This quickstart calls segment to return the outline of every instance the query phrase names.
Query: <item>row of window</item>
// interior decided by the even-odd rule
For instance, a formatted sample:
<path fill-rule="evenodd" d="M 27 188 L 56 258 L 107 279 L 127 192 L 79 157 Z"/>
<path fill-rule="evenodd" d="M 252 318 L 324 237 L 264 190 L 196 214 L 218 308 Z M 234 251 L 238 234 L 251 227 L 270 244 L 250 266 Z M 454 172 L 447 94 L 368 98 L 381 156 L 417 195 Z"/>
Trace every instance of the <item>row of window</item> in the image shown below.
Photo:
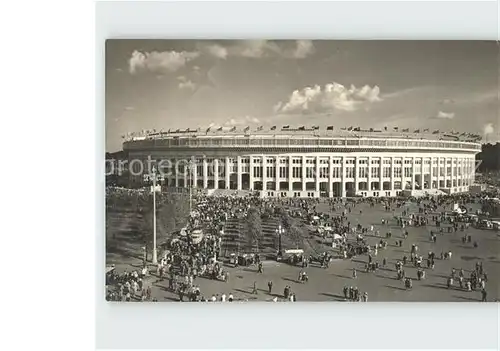
<path fill-rule="evenodd" d="M 454 159 L 449 159 L 445 160 L 447 165 L 460 165 L 471 166 L 475 164 L 475 161 L 471 159 Z M 398 165 L 403 163 L 407 165 L 413 164 L 412 159 L 394 159 L 394 164 Z M 206 158 L 205 160 L 208 165 L 217 161 L 221 164 L 225 164 L 226 160 L 223 158 L 212 159 L 214 158 Z M 163 162 L 169 162 L 173 164 L 177 163 L 187 163 L 192 160 L 186 159 L 168 159 Z M 266 164 L 275 164 L 278 160 L 275 158 L 271 158 L 265 157 Z M 263 157 L 253 157 L 253 163 L 259 164 L 263 162 Z M 241 158 L 240 160 L 242 165 L 250 164 L 250 158 Z M 302 164 L 302 158 L 292 158 L 292 164 Z M 319 164 L 329 164 L 329 158 L 319 158 Z M 306 164 L 316 164 L 316 159 L 306 158 Z M 238 164 L 237 159 L 232 158 L 228 158 L 228 164 Z M 288 164 L 288 158 L 278 158 L 280 164 Z M 372 159 L 370 163 L 373 165 L 380 165 L 380 159 Z M 368 164 L 368 159 L 359 159 L 358 164 L 363 165 Z M 331 164 L 342 164 L 342 159 L 333 159 Z M 345 164 L 354 164 L 356 163 L 355 159 L 346 159 Z M 382 164 L 391 165 L 391 160 L 389 159 L 384 159 Z M 415 165 L 418 166 L 422 164 L 422 159 L 415 159 Z M 431 165 L 431 159 L 424 159 L 424 165 Z M 203 159 L 193 159 L 197 163 L 203 164 Z M 442 157 L 439 161 L 439 165 L 444 165 L 445 161 Z M 437 159 L 433 159 L 432 164 L 437 165 L 438 161 Z M 160 159 L 155 162 L 160 163 Z"/>

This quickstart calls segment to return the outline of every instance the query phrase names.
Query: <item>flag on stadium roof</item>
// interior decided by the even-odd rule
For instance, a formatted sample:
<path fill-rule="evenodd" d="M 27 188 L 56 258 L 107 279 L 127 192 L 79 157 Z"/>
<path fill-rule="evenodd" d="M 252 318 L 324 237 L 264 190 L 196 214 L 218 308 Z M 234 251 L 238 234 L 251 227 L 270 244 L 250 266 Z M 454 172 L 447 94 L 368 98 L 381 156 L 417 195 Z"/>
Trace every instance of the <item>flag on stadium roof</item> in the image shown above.
<path fill-rule="evenodd" d="M 179 133 L 180 133 L 180 129 L 178 129 L 174 132 Z"/>
<path fill-rule="evenodd" d="M 420 129 L 418 129 L 413 132 L 415 133 L 420 133 Z"/>
<path fill-rule="evenodd" d="M 427 128 L 422 131 L 424 132 L 429 132 L 429 129 Z"/>
<path fill-rule="evenodd" d="M 353 129 L 353 128 L 351 125 L 350 127 L 346 129 L 349 131 L 352 131 Z"/>
<path fill-rule="evenodd" d="M 211 127 L 209 127 L 206 129 L 206 133 L 208 133 L 211 129 Z M 170 130 L 169 129 L 169 131 L 170 131 Z"/>
<path fill-rule="evenodd" d="M 220 127 L 216 130 L 218 131 L 222 131 L 223 129 L 223 127 Z"/>
<path fill-rule="evenodd" d="M 354 131 L 359 131 L 357 132 L 361 131 L 361 128 L 360 127 L 357 127 L 352 130 Z"/>
<path fill-rule="evenodd" d="M 248 125 L 245 129 L 244 127 L 244 132 L 247 132 L 250 128 Z"/>
<path fill-rule="evenodd" d="M 369 130 L 370 132 L 374 132 L 374 128 L 370 128 Z"/>
<path fill-rule="evenodd" d="M 257 131 L 259 131 L 263 130 L 263 126 L 259 126 L 257 129 Z"/>
<path fill-rule="evenodd" d="M 409 128 L 404 128 L 406 129 L 402 129 L 402 132 L 409 132 Z"/>
<path fill-rule="evenodd" d="M 298 130 L 303 131 L 305 130 L 305 126 L 300 126 L 298 129 Z"/>
<path fill-rule="evenodd" d="M 345 130 L 344 131 L 348 129 L 346 127 L 342 127 L 341 130 Z"/>
<path fill-rule="evenodd" d="M 433 134 L 437 134 L 441 131 L 438 130 L 435 130 L 431 133 Z"/>
<path fill-rule="evenodd" d="M 288 129 L 291 127 L 288 125 L 284 126 L 283 125 L 282 129 Z"/>
<path fill-rule="evenodd" d="M 388 131 L 386 130 L 388 129 L 386 125 L 384 128 L 384 131 Z"/>
<path fill-rule="evenodd" d="M 398 131 L 399 127 L 394 127 L 393 129 L 396 131 Z"/>
<path fill-rule="evenodd" d="M 236 131 L 236 127 L 234 125 L 230 130 L 230 132 L 232 132 Z"/>
<path fill-rule="evenodd" d="M 314 130 L 318 130 L 319 128 L 319 126 L 312 126 L 313 131 Z"/>
<path fill-rule="evenodd" d="M 269 129 L 272 130 L 276 130 L 276 126 L 273 126 Z"/>
<path fill-rule="evenodd" d="M 326 130 L 329 131 L 327 130 L 332 130 L 332 132 L 334 128 L 332 127 L 334 126 L 327 126 Z"/>

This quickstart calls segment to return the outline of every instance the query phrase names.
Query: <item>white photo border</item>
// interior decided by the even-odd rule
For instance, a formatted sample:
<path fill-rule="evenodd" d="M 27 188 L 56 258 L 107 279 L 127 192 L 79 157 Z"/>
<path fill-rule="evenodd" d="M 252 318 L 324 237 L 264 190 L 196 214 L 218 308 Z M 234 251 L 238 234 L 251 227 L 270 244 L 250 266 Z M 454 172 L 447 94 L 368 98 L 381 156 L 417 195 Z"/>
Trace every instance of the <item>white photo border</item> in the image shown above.
<path fill-rule="evenodd" d="M 305 2 L 215 2 L 104 2 L 96 4 L 96 109 L 97 113 L 96 148 L 97 227 L 96 242 L 96 343 L 97 349 L 202 348 L 250 348 L 309 349 L 314 348 L 449 349 L 499 349 L 499 304 L 453 303 L 390 303 L 344 304 L 334 303 L 262 304 L 258 303 L 230 305 L 158 303 L 130 304 L 107 303 L 104 298 L 104 167 L 104 70 L 105 40 L 115 38 L 132 38 L 199 39 L 204 38 L 343 39 L 410 39 L 498 40 L 498 5 L 496 1 L 444 2 Z"/>

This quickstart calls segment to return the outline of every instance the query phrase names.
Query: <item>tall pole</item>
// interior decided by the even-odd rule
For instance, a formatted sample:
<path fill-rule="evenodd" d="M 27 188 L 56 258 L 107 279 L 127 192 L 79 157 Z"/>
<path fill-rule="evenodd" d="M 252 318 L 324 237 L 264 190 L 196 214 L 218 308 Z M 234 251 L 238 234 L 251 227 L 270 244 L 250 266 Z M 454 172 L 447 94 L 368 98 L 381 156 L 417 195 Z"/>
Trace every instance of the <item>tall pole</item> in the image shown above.
<path fill-rule="evenodd" d="M 156 170 L 154 166 L 153 169 L 153 253 L 152 262 L 153 264 L 157 264 L 157 254 L 156 239 L 157 235 L 156 222 Z"/>
<path fill-rule="evenodd" d="M 192 168 L 193 164 L 192 161 L 190 161 L 189 166 L 189 215 L 191 215 L 192 209 L 192 170 L 193 172 Z"/>
<path fill-rule="evenodd" d="M 281 237 L 283 230 L 280 224 L 276 230 L 276 231 L 278 235 L 278 252 L 281 253 L 282 249 L 282 239 Z"/>

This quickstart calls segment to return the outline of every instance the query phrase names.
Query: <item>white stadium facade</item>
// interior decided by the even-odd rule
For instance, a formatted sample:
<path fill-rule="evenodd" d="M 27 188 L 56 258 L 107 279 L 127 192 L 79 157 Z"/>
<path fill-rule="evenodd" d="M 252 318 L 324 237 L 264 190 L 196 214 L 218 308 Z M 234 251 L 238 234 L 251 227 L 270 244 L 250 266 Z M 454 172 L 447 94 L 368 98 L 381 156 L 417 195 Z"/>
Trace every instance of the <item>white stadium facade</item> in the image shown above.
<path fill-rule="evenodd" d="M 163 174 L 162 183 L 166 187 L 206 189 L 209 193 L 219 192 L 223 189 L 258 192 L 262 197 L 348 197 L 352 196 L 377 197 L 466 192 L 474 182 L 475 168 L 475 155 L 482 150 L 477 137 L 469 134 L 411 131 L 407 129 L 402 132 L 375 130 L 364 131 L 359 128 L 351 128 L 334 131 L 332 126 L 322 130 L 317 127 L 309 128 L 301 127 L 294 129 L 286 126 L 277 131 L 275 126 L 266 131 L 261 126 L 251 133 L 248 127 L 238 132 L 234 127 L 226 131 L 221 128 L 213 130 L 189 130 L 161 133 L 152 132 L 128 138 L 122 146 L 128 158 L 131 185 L 144 185 L 144 178 L 140 171 L 145 168 L 149 158 Z"/>

